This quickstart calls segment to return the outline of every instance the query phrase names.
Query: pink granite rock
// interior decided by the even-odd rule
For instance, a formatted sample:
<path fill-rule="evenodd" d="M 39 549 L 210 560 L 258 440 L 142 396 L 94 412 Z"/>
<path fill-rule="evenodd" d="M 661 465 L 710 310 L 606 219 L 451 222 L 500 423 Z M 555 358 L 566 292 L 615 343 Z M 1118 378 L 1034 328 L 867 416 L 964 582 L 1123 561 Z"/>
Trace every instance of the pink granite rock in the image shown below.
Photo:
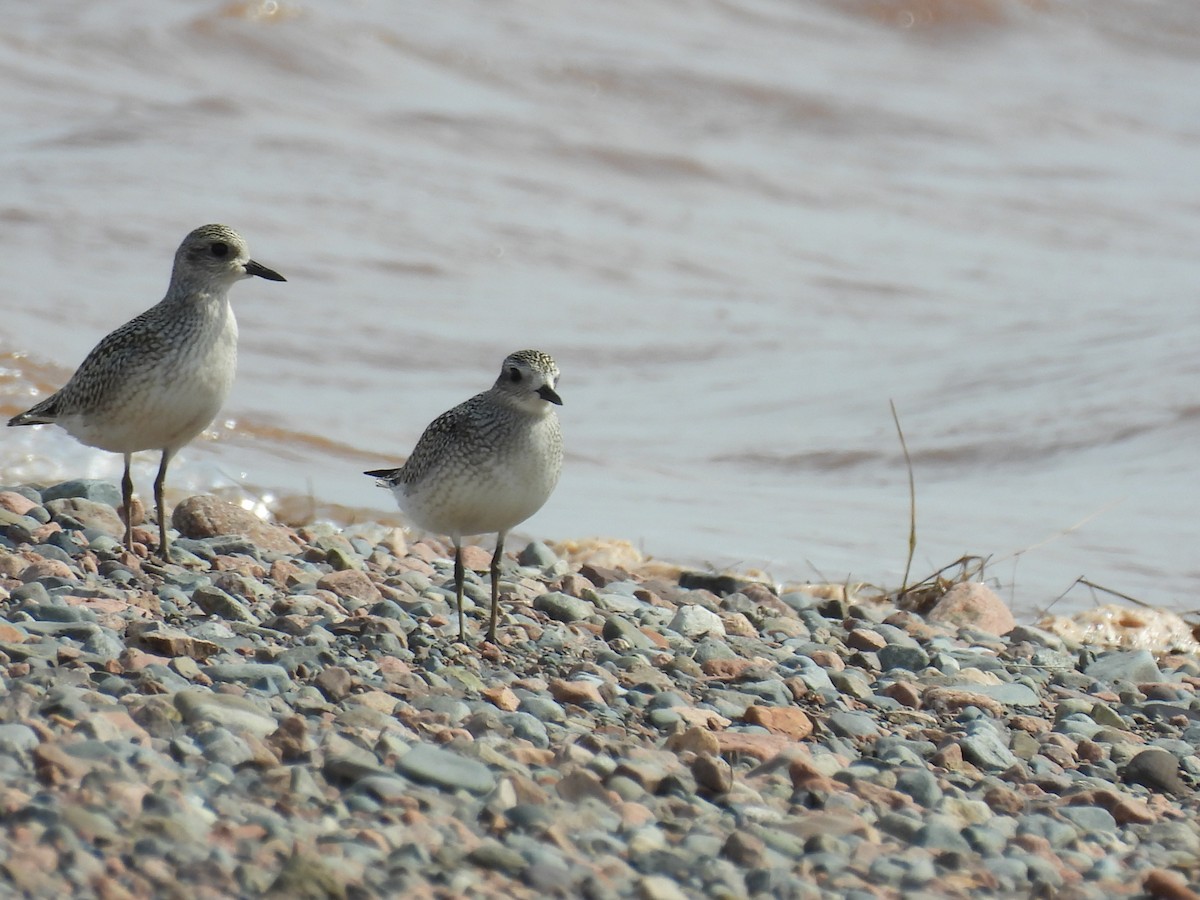
<path fill-rule="evenodd" d="M 975 582 L 964 582 L 953 586 L 934 606 L 927 615 L 928 621 L 953 626 L 968 626 L 996 635 L 1005 635 L 1017 625 L 1013 615 L 1002 599 L 986 584 Z"/>

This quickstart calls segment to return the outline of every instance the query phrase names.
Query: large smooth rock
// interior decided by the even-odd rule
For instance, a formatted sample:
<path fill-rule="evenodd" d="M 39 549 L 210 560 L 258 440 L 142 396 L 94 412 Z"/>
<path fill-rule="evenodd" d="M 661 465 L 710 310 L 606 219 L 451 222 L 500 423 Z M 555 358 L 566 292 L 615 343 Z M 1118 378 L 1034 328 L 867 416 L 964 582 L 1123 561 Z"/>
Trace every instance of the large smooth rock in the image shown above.
<path fill-rule="evenodd" d="M 1016 626 L 1015 619 L 1004 601 L 986 584 L 975 582 L 964 582 L 955 585 L 937 602 L 927 615 L 928 621 L 957 627 L 968 626 L 996 635 L 1005 635 Z"/>
<path fill-rule="evenodd" d="M 1158 682 L 1164 678 L 1152 654 L 1147 649 L 1133 651 L 1116 651 L 1104 654 L 1093 661 L 1084 671 L 1087 676 L 1110 684 L 1120 681 L 1133 683 Z"/>
<path fill-rule="evenodd" d="M 236 535 L 248 538 L 263 551 L 293 553 L 301 549 L 301 545 L 286 528 L 264 522 L 249 511 L 210 495 L 198 495 L 186 499 L 176 506 L 172 515 L 172 524 L 185 538 L 202 539 L 223 535 Z"/>

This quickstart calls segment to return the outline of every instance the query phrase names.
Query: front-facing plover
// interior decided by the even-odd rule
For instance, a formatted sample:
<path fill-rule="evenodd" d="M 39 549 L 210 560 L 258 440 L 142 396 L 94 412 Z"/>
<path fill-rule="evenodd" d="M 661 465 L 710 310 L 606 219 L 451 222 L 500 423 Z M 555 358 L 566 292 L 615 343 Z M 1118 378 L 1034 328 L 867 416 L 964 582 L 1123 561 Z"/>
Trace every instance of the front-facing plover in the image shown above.
<path fill-rule="evenodd" d="M 465 642 L 463 603 L 464 581 L 461 545 L 463 536 L 497 533 L 496 547 L 491 562 L 491 613 L 487 639 L 495 642 L 498 612 L 499 566 L 507 532 L 540 509 L 552 493 L 560 475 L 563 453 L 560 425 L 552 407 L 562 402 L 556 390 L 560 370 L 549 355 L 532 349 L 509 354 L 493 387 L 439 416 L 425 430 L 407 461 L 399 468 L 367 471 L 393 492 L 402 510 L 422 529 L 450 536 L 455 548 L 455 580 L 459 619 L 459 639 Z"/>
<path fill-rule="evenodd" d="M 227 294 L 234 282 L 253 276 L 284 282 L 283 276 L 250 259 L 244 239 L 225 225 L 205 225 L 191 232 L 178 248 L 167 293 L 160 302 L 106 336 L 93 349 L 61 390 L 8 421 L 9 425 L 57 424 L 85 445 L 124 455 L 122 487 L 126 546 L 133 548 L 131 506 L 133 485 L 130 472 L 131 454 L 143 450 L 161 450 L 161 462 L 154 485 L 159 527 L 159 555 L 169 561 L 163 487 L 170 458 L 212 422 L 231 388 L 236 370 L 237 325 Z"/>

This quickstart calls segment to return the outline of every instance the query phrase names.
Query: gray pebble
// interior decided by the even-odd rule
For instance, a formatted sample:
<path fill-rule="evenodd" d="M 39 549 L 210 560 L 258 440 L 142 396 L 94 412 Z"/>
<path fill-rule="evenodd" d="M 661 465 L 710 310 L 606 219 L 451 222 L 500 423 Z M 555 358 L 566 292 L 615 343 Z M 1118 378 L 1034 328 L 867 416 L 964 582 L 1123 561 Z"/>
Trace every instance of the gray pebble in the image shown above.
<path fill-rule="evenodd" d="M 724 626 L 719 615 L 699 605 L 686 605 L 679 608 L 667 626 L 678 634 L 690 639 L 710 635 L 718 635 L 723 636 L 725 632 Z"/>
<path fill-rule="evenodd" d="M 1053 891 L 1057 891 L 1063 887 L 1064 880 L 1062 875 L 1051 861 L 1030 854 L 1025 860 L 1029 882 L 1035 886 Z"/>
<path fill-rule="evenodd" d="M 205 759 L 235 768 L 252 759 L 253 753 L 246 741 L 222 727 L 217 726 L 204 731 L 195 737 Z"/>
<path fill-rule="evenodd" d="M 839 672 L 832 673 L 829 677 L 836 689 L 842 693 L 857 699 L 863 700 L 873 695 L 873 690 L 871 684 L 863 674 L 850 668 Z"/>
<path fill-rule="evenodd" d="M 1135 651 L 1115 651 L 1103 654 L 1083 670 L 1085 675 L 1111 685 L 1121 682 L 1137 683 L 1162 681 L 1163 677 L 1153 656 L 1145 649 Z"/>
<path fill-rule="evenodd" d="M 526 861 L 520 853 L 505 846 L 497 841 L 488 839 L 484 841 L 467 855 L 468 861 L 483 868 L 496 870 L 514 877 L 519 876 L 525 869 L 527 865 Z"/>
<path fill-rule="evenodd" d="M 489 768 L 476 760 L 470 759 L 448 750 L 422 743 L 415 746 L 395 763 L 397 768 L 405 776 L 449 790 L 464 789 L 476 794 L 485 794 L 495 788 L 495 777 Z"/>
<path fill-rule="evenodd" d="M 683 721 L 681 715 L 669 708 L 653 709 L 648 712 L 647 719 L 651 725 L 660 730 L 667 731 L 673 731 Z"/>
<path fill-rule="evenodd" d="M 203 673 L 216 682 L 244 683 L 260 690 L 264 688 L 270 690 L 287 690 L 294 685 L 284 666 L 271 663 L 222 663 L 204 667 Z"/>
<path fill-rule="evenodd" d="M 972 824 L 963 829 L 963 837 L 974 851 L 986 857 L 1000 856 L 1011 838 L 990 825 Z"/>
<path fill-rule="evenodd" d="M 651 638 L 641 632 L 637 626 L 621 615 L 614 614 L 606 617 L 602 632 L 602 636 L 606 641 L 623 640 L 631 647 L 635 649 L 652 649 L 657 646 Z"/>
<path fill-rule="evenodd" d="M 929 665 L 929 655 L 918 646 L 889 643 L 877 651 L 876 655 L 880 666 L 883 671 L 898 669 L 913 672 L 917 672 Z"/>
<path fill-rule="evenodd" d="M 828 720 L 828 726 L 834 733 L 843 737 L 861 739 L 873 737 L 879 733 L 879 727 L 874 717 L 864 712 L 849 712 L 840 711 L 830 714 Z"/>
<path fill-rule="evenodd" d="M 452 696 L 427 696 L 429 697 L 418 698 L 414 704 L 415 708 L 429 710 L 445 714 L 451 725 L 458 725 L 465 721 L 471 714 L 471 708 L 462 700 Z"/>
<path fill-rule="evenodd" d="M 120 507 L 122 500 L 119 486 L 115 483 L 101 480 L 83 479 L 63 481 L 41 490 L 40 500 L 43 504 L 65 498 L 79 498 L 106 505 L 114 510 Z"/>
<path fill-rule="evenodd" d="M 918 831 L 913 842 L 922 847 L 938 851 L 949 851 L 970 852 L 971 848 L 960 825 L 944 816 L 932 816 Z"/>
<path fill-rule="evenodd" d="M 41 622 L 70 623 L 95 623 L 98 619 L 93 611 L 85 607 L 79 606 L 69 606 L 60 602 L 56 603 L 52 601 L 42 585 L 26 585 L 22 588 L 36 587 L 41 589 L 39 593 L 46 597 L 45 602 L 24 602 L 18 609 L 35 620 Z"/>
<path fill-rule="evenodd" d="M 787 661 L 781 669 L 790 676 L 800 679 L 809 690 L 820 693 L 835 693 L 836 689 L 829 673 L 807 656 L 799 655 Z"/>
<path fill-rule="evenodd" d="M 45 586 L 35 581 L 23 584 L 13 589 L 10 594 L 11 600 L 18 603 L 35 607 L 52 604 L 51 597 Z M 66 608 L 64 603 L 60 608 Z"/>
<path fill-rule="evenodd" d="M 1026 685 L 1017 683 L 1007 683 L 1003 684 L 971 684 L 963 688 L 990 698 L 1008 706 L 1030 706 L 1035 707 L 1041 705 L 1041 699 L 1035 691 Z"/>
<path fill-rule="evenodd" d="M 80 547 L 73 542 L 69 536 L 70 532 L 59 532 L 51 536 L 51 542 L 32 546 L 31 551 L 46 559 L 52 559 L 69 565 L 73 563 L 73 554 L 59 544 L 64 541 L 69 543 L 76 553 L 80 552 Z"/>
<path fill-rule="evenodd" d="M 114 632 L 108 628 L 96 627 L 94 631 L 83 641 L 82 648 L 84 652 L 103 659 L 116 659 L 126 650 L 125 642 Z"/>
<path fill-rule="evenodd" d="M 936 776 L 925 768 L 906 768 L 896 774 L 896 789 L 910 796 L 917 804 L 928 809 L 934 809 L 943 796 Z"/>
<path fill-rule="evenodd" d="M 595 613 L 595 607 L 586 601 L 560 592 L 546 592 L 537 596 L 534 602 L 535 609 L 545 613 L 553 619 L 568 623 L 587 619 Z"/>
<path fill-rule="evenodd" d="M 528 741 L 536 747 L 543 748 L 548 747 L 550 742 L 545 726 L 538 718 L 527 713 L 518 711 L 503 713 L 500 718 L 501 722 L 512 730 L 514 737 Z"/>
<path fill-rule="evenodd" d="M 998 733 L 990 721 L 985 719 L 978 719 L 968 724 L 967 733 L 959 742 L 965 759 L 986 770 L 1004 770 L 1017 763 L 1017 759 L 1008 748 L 1007 743 Z"/>
<path fill-rule="evenodd" d="M 1181 793 L 1184 787 L 1179 776 L 1179 761 L 1174 755 L 1160 748 L 1149 748 L 1137 754 L 1122 768 L 1121 777 L 1126 783 L 1143 785 L 1157 791 L 1169 793 Z"/>
<path fill-rule="evenodd" d="M 331 742 L 325 750 L 325 756 L 321 768 L 322 775 L 334 783 L 356 785 L 363 779 L 378 777 L 397 777 L 380 764 L 372 752 L 343 739 Z"/>
<path fill-rule="evenodd" d="M 749 695 L 774 706 L 789 706 L 792 702 L 792 694 L 779 679 L 748 682 L 744 681 L 737 684 L 738 691 L 743 694 Z"/>
<path fill-rule="evenodd" d="M 1054 848 L 1062 848 L 1076 839 L 1079 833 L 1075 826 L 1070 823 L 1043 813 L 1031 813 L 1022 817 L 1019 826 L 1019 833 L 1026 834 L 1032 834 L 1046 839 Z"/>
<path fill-rule="evenodd" d="M 586 599 L 593 603 L 596 608 L 606 612 L 619 613 L 625 615 L 635 615 L 647 606 L 644 602 L 628 594 L 610 589 L 600 592 L 585 591 Z"/>
<path fill-rule="evenodd" d="M 257 625 L 260 621 L 243 601 L 214 586 L 207 585 L 195 588 L 191 596 L 192 601 L 206 613 L 230 621 L 242 622 Z"/>
<path fill-rule="evenodd" d="M 0 725 L 0 752 L 10 756 L 30 751 L 40 743 L 40 739 L 34 730 L 23 724 L 9 723 Z"/>
<path fill-rule="evenodd" d="M 558 556 L 548 545 L 539 541 L 534 541 L 525 546 L 518 555 L 518 563 L 523 566 L 533 566 L 539 568 L 548 568 L 555 565 L 558 561 Z"/>
<path fill-rule="evenodd" d="M 174 698 L 175 705 L 186 722 L 207 722 L 238 730 L 247 731 L 259 737 L 264 737 L 277 729 L 277 724 L 274 718 L 263 712 L 257 704 L 247 698 L 201 690 L 179 691 Z"/>
<path fill-rule="evenodd" d="M 1069 821 L 1082 831 L 1091 834 L 1115 831 L 1117 826 L 1115 818 L 1105 809 L 1092 806 L 1064 806 L 1059 808 L 1059 814 Z"/>
<path fill-rule="evenodd" d="M 33 543 L 33 534 L 42 524 L 32 517 L 19 515 L 0 507 L 0 528 L 3 528 L 9 541 L 16 545 Z"/>
<path fill-rule="evenodd" d="M 87 528 L 115 536 L 124 536 L 124 524 L 111 504 L 93 501 L 80 497 L 66 497 L 45 502 L 45 507 L 51 516 L 51 520 L 59 523 L 65 528 L 76 530 Z"/>
<path fill-rule="evenodd" d="M 566 721 L 566 714 L 562 706 L 549 697 L 537 695 L 530 695 L 520 700 L 519 712 L 526 713 L 544 723 L 548 722 L 559 723 Z"/>

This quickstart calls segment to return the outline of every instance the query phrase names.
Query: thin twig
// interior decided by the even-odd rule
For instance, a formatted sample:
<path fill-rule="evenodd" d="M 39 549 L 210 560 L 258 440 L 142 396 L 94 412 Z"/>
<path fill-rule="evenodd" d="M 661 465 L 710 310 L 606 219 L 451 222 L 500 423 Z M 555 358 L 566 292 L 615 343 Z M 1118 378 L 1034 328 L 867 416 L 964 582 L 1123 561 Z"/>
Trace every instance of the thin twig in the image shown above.
<path fill-rule="evenodd" d="M 1051 600 L 1049 604 L 1042 608 L 1040 615 L 1044 616 L 1049 613 L 1052 608 L 1061 600 L 1065 598 L 1068 593 L 1078 584 L 1083 580 L 1084 576 L 1079 576 L 1063 591 L 1057 596 Z"/>
<path fill-rule="evenodd" d="M 1034 544 L 999 558 L 994 562 L 999 563 L 1011 558 L 1015 559 L 1026 553 L 1042 547 L 1079 529 L 1096 517 L 1106 512 L 1123 501 L 1123 499 L 1118 499 L 1097 509 L 1074 524 L 1053 534 Z"/>
<path fill-rule="evenodd" d="M 1086 578 L 1081 576 L 1076 582 L 1095 589 L 1117 597 L 1147 609 L 1156 609 L 1151 604 L 1131 596 L 1095 583 Z"/>
<path fill-rule="evenodd" d="M 818 583 L 831 583 L 830 581 L 816 565 L 810 560 L 806 559 L 805 561 L 806 565 L 816 573 L 818 579 Z"/>
<path fill-rule="evenodd" d="M 896 427 L 906 464 L 909 485 L 910 503 L 910 525 L 908 553 L 901 588 L 897 596 L 902 598 L 907 592 L 907 580 L 909 576 L 917 542 L 916 530 L 915 483 L 911 459 L 894 401 L 889 398 L 889 403 L 893 419 Z"/>
<path fill-rule="evenodd" d="M 1077 585 L 1083 585 L 1095 590 L 1101 591 L 1147 609 L 1157 609 L 1151 604 L 1116 590 L 1094 583 L 1085 576 L 1079 576 L 1061 593 L 1056 597 L 1043 609 L 1041 614 L 1045 615 Z"/>

